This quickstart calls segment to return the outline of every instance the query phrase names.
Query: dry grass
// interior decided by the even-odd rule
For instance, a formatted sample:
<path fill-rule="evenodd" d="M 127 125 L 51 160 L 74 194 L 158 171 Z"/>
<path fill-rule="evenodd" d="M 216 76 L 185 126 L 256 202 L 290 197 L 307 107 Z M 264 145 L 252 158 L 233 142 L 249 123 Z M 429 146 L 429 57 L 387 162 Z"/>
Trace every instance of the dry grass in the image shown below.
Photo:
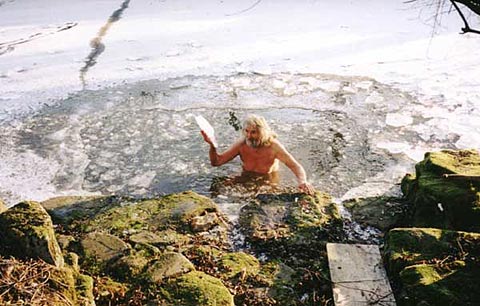
<path fill-rule="evenodd" d="M 73 305 L 69 300 L 56 289 L 51 287 L 52 282 L 51 275 L 55 267 L 40 260 L 35 260 L 21 261 L 13 258 L 7 259 L 0 257 L 0 305 L 33 305 L 37 306 L 50 305 L 68 306 Z"/>

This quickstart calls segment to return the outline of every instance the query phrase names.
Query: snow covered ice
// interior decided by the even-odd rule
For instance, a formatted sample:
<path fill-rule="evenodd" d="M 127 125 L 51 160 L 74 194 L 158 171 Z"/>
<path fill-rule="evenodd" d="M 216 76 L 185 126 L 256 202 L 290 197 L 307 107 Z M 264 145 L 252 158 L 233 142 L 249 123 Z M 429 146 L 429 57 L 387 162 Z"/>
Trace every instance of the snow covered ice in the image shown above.
<path fill-rule="evenodd" d="M 265 115 L 289 150 L 305 165 L 315 186 L 338 197 L 366 194 L 371 186 L 380 194 L 389 191 L 426 151 L 447 148 L 480 148 L 480 93 L 478 56 L 480 35 L 459 33 L 462 23 L 455 12 L 442 16 L 441 24 L 433 27 L 433 9 L 416 7 L 401 1 L 333 1 L 261 1 L 251 9 L 249 1 L 167 1 L 131 2 L 124 8 L 121 1 L 102 1 L 14 0 L 0 3 L 0 196 L 10 205 L 21 199 L 41 200 L 55 195 L 66 194 L 121 192 L 148 195 L 191 189 L 206 193 L 212 178 L 238 171 L 238 163 L 213 170 L 208 164 L 208 151 L 195 125 L 194 116 L 200 114 L 208 118 L 215 129 L 219 148 L 224 148 L 239 135 L 228 123 L 228 111 L 234 111 L 239 117 L 253 112 Z M 86 70 L 81 71 L 92 50 L 90 43 L 119 9 L 117 17 L 102 37 L 103 50 Z M 478 16 L 469 16 L 473 26 L 478 24 Z M 346 160 L 358 160 L 353 170 Z M 294 181 L 284 170 L 286 184 Z"/>

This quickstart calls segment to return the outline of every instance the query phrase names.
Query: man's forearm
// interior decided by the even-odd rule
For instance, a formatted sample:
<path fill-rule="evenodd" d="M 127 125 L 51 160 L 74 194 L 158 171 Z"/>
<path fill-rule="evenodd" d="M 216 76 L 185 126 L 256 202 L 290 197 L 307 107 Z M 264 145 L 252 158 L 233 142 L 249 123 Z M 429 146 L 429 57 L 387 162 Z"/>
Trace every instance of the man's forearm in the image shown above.
<path fill-rule="evenodd" d="M 299 185 L 307 182 L 306 172 L 305 171 L 303 167 L 299 164 L 297 164 L 293 171 L 297 179 L 297 181 Z"/>
<path fill-rule="evenodd" d="M 209 152 L 209 156 L 211 163 L 212 166 L 217 166 L 218 164 L 218 155 L 215 147 L 211 144 L 210 147 Z"/>

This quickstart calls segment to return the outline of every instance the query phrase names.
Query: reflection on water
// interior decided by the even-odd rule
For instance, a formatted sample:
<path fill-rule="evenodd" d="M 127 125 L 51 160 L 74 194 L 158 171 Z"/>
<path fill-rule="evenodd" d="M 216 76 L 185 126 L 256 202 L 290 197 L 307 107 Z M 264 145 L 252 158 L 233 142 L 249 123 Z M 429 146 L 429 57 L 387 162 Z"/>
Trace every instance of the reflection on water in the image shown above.
<path fill-rule="evenodd" d="M 86 84 L 85 76 L 89 69 L 96 64 L 96 61 L 100 54 L 104 52 L 105 46 L 102 41 L 107 32 L 114 22 L 117 22 L 121 17 L 121 16 L 126 8 L 127 10 L 130 0 L 124 0 L 120 8 L 114 11 L 107 21 L 106 24 L 101 27 L 96 37 L 90 41 L 90 45 L 92 49 L 90 53 L 87 57 L 85 61 L 85 65 L 80 69 L 80 79 L 84 88 L 85 88 Z"/>

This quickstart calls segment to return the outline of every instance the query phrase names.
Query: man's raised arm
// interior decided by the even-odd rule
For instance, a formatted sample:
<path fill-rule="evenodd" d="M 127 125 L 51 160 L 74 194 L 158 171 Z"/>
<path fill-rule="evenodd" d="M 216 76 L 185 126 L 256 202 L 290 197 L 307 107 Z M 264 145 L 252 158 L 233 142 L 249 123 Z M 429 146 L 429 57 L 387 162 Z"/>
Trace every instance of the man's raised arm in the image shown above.
<path fill-rule="evenodd" d="M 231 147 L 224 152 L 220 154 L 218 154 L 216 149 L 211 139 L 207 136 L 205 132 L 201 131 L 201 133 L 205 141 L 206 142 L 210 145 L 209 154 L 210 161 L 212 166 L 219 166 L 224 164 L 230 161 L 234 158 L 239 154 L 239 150 L 241 143 L 241 141 L 239 141 L 231 146 Z"/>

